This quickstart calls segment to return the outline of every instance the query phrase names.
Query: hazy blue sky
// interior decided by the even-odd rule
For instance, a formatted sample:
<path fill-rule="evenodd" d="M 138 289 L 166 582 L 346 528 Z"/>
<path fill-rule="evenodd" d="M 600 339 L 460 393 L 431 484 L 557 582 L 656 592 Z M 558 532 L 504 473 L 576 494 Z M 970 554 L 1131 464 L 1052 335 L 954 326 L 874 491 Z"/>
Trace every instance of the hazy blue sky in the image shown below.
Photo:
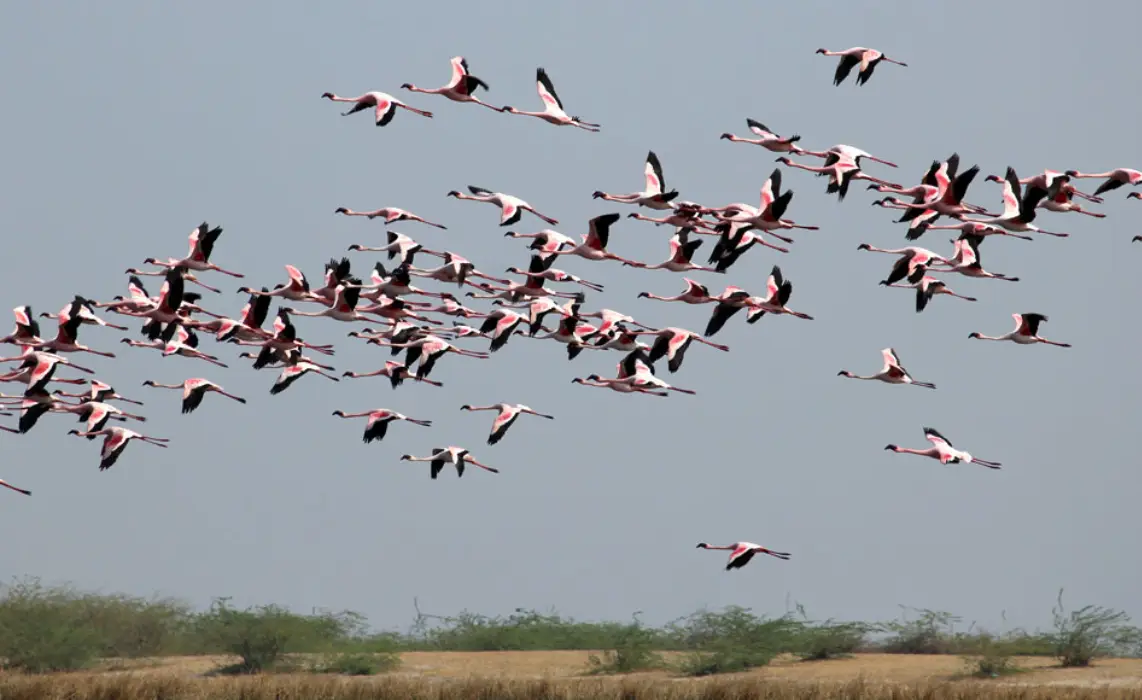
<path fill-rule="evenodd" d="M 856 251 L 858 243 L 900 247 L 905 230 L 859 185 L 839 204 L 811 174 L 785 169 L 785 184 L 797 192 L 787 215 L 822 230 L 802 233 L 788 256 L 755 247 L 727 275 L 695 274 L 718 292 L 729 283 L 760 293 L 775 261 L 796 287 L 789 305 L 817 318 L 734 319 L 717 337 L 731 353 L 696 345 L 670 382 L 700 392 L 661 400 L 572 386 L 572 377 L 613 372 L 619 353 L 585 353 L 570 363 L 561 344 L 517 338 L 489 361 L 447 356 L 433 373 L 445 388 L 305 377 L 280 397 L 267 394 L 277 371 L 254 372 L 234 347 L 203 343 L 232 364 L 228 370 L 119 344 L 120 332 L 84 327 L 80 341 L 119 353 L 119 359 L 82 358 L 123 393 L 147 401 L 145 433 L 172 438 L 169 451 L 133 443 L 111 471 L 98 472 L 98 445 L 65 436 L 71 417 L 46 416 L 31 434 L 0 438 L 0 476 L 34 490 L 32 499 L 1 493 L 0 529 L 7 534 L 0 576 L 33 574 L 90 588 L 176 595 L 204 605 L 212 598 L 361 610 L 380 627 L 407 625 L 415 595 L 428 612 L 510 612 L 515 606 L 549 608 L 582 618 L 621 618 L 638 609 L 656 623 L 703 606 L 738 604 L 774 614 L 798 600 L 820 617 L 887 618 L 904 605 L 948 609 L 986 624 L 1044 624 L 1060 585 L 1072 604 L 1095 602 L 1139 614 L 1138 463 L 1132 447 L 1140 408 L 1138 234 L 1142 205 L 1110 192 L 1103 220 L 1045 212 L 1038 224 L 1073 234 L 1069 239 L 987 240 L 984 267 L 1022 277 L 1018 284 L 950 277 L 953 288 L 981 302 L 939 298 L 917 316 L 911 292 L 878 287 L 893 258 Z M 430 247 L 454 249 L 491 274 L 528 261 L 525 242 L 504 238 L 493 207 L 444 197 L 469 183 L 522 196 L 578 237 L 591 216 L 634 208 L 591 199 L 592 190 L 637 191 L 647 150 L 654 149 L 683 198 L 713 205 L 755 200 L 776 154 L 717 138 L 755 118 L 815 149 L 846 142 L 901 164 L 898 171 L 871 163 L 867 172 L 909 184 L 954 151 L 982 168 L 968 199 L 997 208 L 1001 189 L 982 178 L 1011 164 L 1024 177 L 1048 168 L 1098 171 L 1141 163 L 1133 44 L 1142 9 L 1133 4 L 1021 3 L 670 3 L 276 3 L 9 3 L 0 11 L 0 62 L 7 103 L 0 177 L 7 242 L 0 264 L 5 304 L 56 312 L 75 292 L 105 300 L 126 290 L 124 270 L 150 256 L 184 256 L 188 232 L 203 220 L 225 227 L 213 260 L 246 273 L 247 281 L 206 274 L 225 293 L 204 298 L 209 309 L 233 315 L 242 307 L 241 282 L 273 286 L 294 263 L 319 284 L 323 263 L 355 243 L 382 244 L 384 224 L 334 216 L 335 207 L 400 206 L 449 225 L 445 232 L 415 224 L 393 226 Z M 565 258 L 558 267 L 607 284 L 584 308 L 613 307 L 649 324 L 703 329 L 711 309 L 637 299 L 637 291 L 678 294 L 682 275 Z M 569 112 L 604 125 L 598 135 L 399 90 L 400 84 L 444 85 L 452 55 L 464 55 L 494 104 L 537 109 L 534 68 L 547 68 Z M 384 90 L 437 114 L 431 121 L 402 111 L 386 129 L 319 98 L 324 91 L 353 95 Z M 337 345 L 337 371 L 376 369 L 389 355 L 347 338 L 349 324 L 297 318 L 303 338 Z M 866 87 L 831 85 L 835 61 L 813 50 L 872 45 L 911 66 L 882 65 Z M 1005 464 L 1000 472 L 884 452 L 885 443 L 923 447 L 922 425 L 938 427 L 959 447 Z M 172 383 L 202 375 L 251 400 L 244 406 L 211 396 L 196 414 L 180 415 L 178 394 L 140 387 L 144 378 Z M 612 232 L 614 253 L 656 263 L 666 257 L 669 229 L 625 219 Z M 1020 311 L 1047 313 L 1044 335 L 1075 343 L 1071 350 L 969 341 L 969 332 L 1006 333 Z M 429 479 L 427 466 L 396 461 L 450 443 L 503 470 Z M 499 446 L 483 444 L 493 415 L 460 413 L 460 404 L 522 401 L 558 420 L 521 419 Z M 795 554 L 727 574 L 724 554 L 694 550 L 697 541 L 755 541 Z M 362 423 L 329 416 L 377 407 L 435 421 L 432 429 L 396 424 L 383 444 L 361 444 Z M 838 379 L 837 370 L 873 373 L 890 345 L 916 377 L 940 385 L 936 391 Z M 929 232 L 920 243 L 949 252 L 948 232 Z M 354 271 L 364 276 L 378 257 L 354 253 Z M 545 226 L 526 215 L 519 231 Z"/>

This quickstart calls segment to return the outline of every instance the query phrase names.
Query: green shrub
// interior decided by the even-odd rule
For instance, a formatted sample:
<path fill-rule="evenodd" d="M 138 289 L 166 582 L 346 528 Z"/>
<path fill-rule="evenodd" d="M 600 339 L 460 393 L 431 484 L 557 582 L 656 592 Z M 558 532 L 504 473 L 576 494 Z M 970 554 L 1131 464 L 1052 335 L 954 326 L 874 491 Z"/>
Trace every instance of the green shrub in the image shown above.
<path fill-rule="evenodd" d="M 766 665 L 780 653 L 791 649 L 802 625 L 788 616 L 770 619 L 754 615 L 746 608 L 731 606 L 718 613 L 703 611 L 692 614 L 681 622 L 671 624 L 675 634 L 682 646 L 692 652 L 679 664 L 679 671 L 688 676 L 700 676 L 741 671 Z"/>
<path fill-rule="evenodd" d="M 1024 671 L 1014 664 L 1013 656 L 1018 645 L 1018 636 L 1014 639 L 1007 636 L 998 636 L 985 632 L 979 632 L 973 641 L 971 653 L 962 655 L 970 676 L 977 678 L 995 678 Z"/>
<path fill-rule="evenodd" d="M 953 625 L 962 619 L 947 612 L 920 609 L 918 618 L 911 620 L 904 619 L 881 624 L 877 627 L 890 635 L 878 647 L 885 653 L 910 654 L 946 654 L 955 652 L 956 640 Z"/>
<path fill-rule="evenodd" d="M 603 651 L 601 655 L 593 654 L 589 655 L 590 674 L 619 674 L 660 668 L 665 665 L 661 655 L 654 650 L 658 637 L 656 632 L 643 626 L 635 613 L 633 621 L 616 634 L 614 648 Z"/>
<path fill-rule="evenodd" d="M 1131 618 L 1124 612 L 1091 604 L 1066 614 L 1062 601 L 1062 589 L 1060 589 L 1053 613 L 1055 631 L 1050 637 L 1053 643 L 1054 653 L 1063 667 L 1085 667 L 1090 665 L 1095 658 L 1116 655 L 1136 655 L 1142 645 L 1142 631 L 1129 624 Z"/>
<path fill-rule="evenodd" d="M 36 577 L 15 582 L 3 587 L 3 596 L 0 600 L 0 658 L 4 659 L 6 667 L 34 673 L 82 669 L 96 658 L 100 650 L 100 640 L 94 629 L 87 621 L 79 594 L 67 587 L 44 587 Z"/>
<path fill-rule="evenodd" d="M 324 655 L 308 669 L 314 673 L 337 674 L 355 676 L 374 675 L 396 669 L 401 663 L 399 655 L 391 653 L 345 652 L 335 652 Z"/>
<path fill-rule="evenodd" d="M 334 614 L 326 613 L 308 616 L 297 615 L 273 604 L 242 610 L 231 608 L 226 597 L 214 601 L 209 611 L 198 616 L 197 625 L 200 639 L 221 650 L 239 657 L 241 662 L 220 671 L 226 673 L 255 673 L 272 670 L 281 670 L 287 654 L 329 648 L 357 630 L 361 623 L 360 617 L 352 613 Z"/>

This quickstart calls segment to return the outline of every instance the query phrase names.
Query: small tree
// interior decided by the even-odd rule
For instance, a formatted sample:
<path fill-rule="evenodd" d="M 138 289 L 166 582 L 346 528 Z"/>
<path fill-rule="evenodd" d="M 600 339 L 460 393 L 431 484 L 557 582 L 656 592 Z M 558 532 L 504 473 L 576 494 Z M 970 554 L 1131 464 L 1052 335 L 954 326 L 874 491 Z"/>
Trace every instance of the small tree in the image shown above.
<path fill-rule="evenodd" d="M 688 616 L 680 626 L 676 625 L 676 633 L 684 648 L 693 649 L 692 654 L 682 663 L 680 671 L 688 675 L 698 676 L 740 671 L 766 665 L 778 654 L 792 649 L 800 624 L 787 615 L 772 619 L 756 616 L 746 608 L 731 606 L 718 613 L 701 611 Z"/>
<path fill-rule="evenodd" d="M 0 601 L 0 659 L 6 660 L 6 666 L 34 673 L 74 670 L 84 667 L 96 657 L 100 649 L 99 636 L 85 615 L 86 611 L 79 595 L 69 588 L 43 586 L 38 578 L 29 578 L 5 586 Z"/>
<path fill-rule="evenodd" d="M 863 645 L 866 637 L 872 629 L 871 625 L 861 622 L 838 622 L 831 619 L 820 622 L 810 621 L 802 604 L 797 604 L 796 609 L 802 619 L 800 628 L 797 633 L 793 652 L 803 660 L 808 661 L 833 659 L 851 655 Z"/>
<path fill-rule="evenodd" d="M 1097 657 L 1111 656 L 1117 653 L 1132 653 L 1142 642 L 1142 631 L 1130 624 L 1130 616 L 1122 611 L 1091 605 L 1066 613 L 1062 601 L 1063 590 L 1060 589 L 1053 612 L 1055 632 L 1051 636 L 1055 654 L 1063 667 L 1087 667 Z"/>
<path fill-rule="evenodd" d="M 879 628 L 891 635 L 880 646 L 885 653 L 911 654 L 945 654 L 952 650 L 954 634 L 953 626 L 962 619 L 948 612 L 920 609 L 918 618 L 911 620 L 904 619 L 881 624 Z"/>
<path fill-rule="evenodd" d="M 634 613 L 632 622 L 624 626 L 615 634 L 615 647 L 602 652 L 602 656 L 594 654 L 589 656 L 590 672 L 596 674 L 617 674 L 658 668 L 664 665 L 663 660 L 654 648 L 658 636 L 654 630 L 644 627 L 638 617 L 639 613 Z"/>
<path fill-rule="evenodd" d="M 339 640 L 345 637 L 353 626 L 360 624 L 360 617 L 352 613 L 301 616 L 275 605 L 266 605 L 239 611 L 229 606 L 229 598 L 219 598 L 213 602 L 209 611 L 200 616 L 198 621 L 202 637 L 208 644 L 239 657 L 239 663 L 224 670 L 235 673 L 256 673 L 273 669 L 286 654 L 304 651 L 315 651 L 330 647 Z"/>

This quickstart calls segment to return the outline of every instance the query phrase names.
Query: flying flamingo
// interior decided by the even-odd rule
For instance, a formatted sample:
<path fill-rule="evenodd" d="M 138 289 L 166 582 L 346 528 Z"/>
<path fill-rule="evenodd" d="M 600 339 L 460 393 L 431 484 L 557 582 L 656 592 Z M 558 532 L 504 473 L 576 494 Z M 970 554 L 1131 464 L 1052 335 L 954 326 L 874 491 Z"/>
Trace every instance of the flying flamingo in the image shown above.
<path fill-rule="evenodd" d="M 29 496 L 33 493 L 29 490 L 17 487 L 1 479 L 0 480 L 0 486 L 7 488 L 27 496 Z"/>
<path fill-rule="evenodd" d="M 798 154 L 804 151 L 795 143 L 802 138 L 798 135 L 783 138 L 779 136 L 762 123 L 751 118 L 747 118 L 746 121 L 750 131 L 759 137 L 758 139 L 742 138 L 729 133 L 723 133 L 719 138 L 733 142 L 754 144 L 776 153 L 791 153 Z"/>
<path fill-rule="evenodd" d="M 1049 320 L 1045 315 L 1037 313 L 1012 314 L 1016 324 L 1015 330 L 1001 336 L 989 336 L 976 332 L 970 333 L 969 338 L 1000 341 L 1010 341 L 1020 344 L 1028 344 L 1042 343 L 1062 347 L 1071 347 L 1071 344 L 1049 340 L 1037 335 L 1040 324 Z"/>
<path fill-rule="evenodd" d="M 855 47 L 840 51 L 832 51 L 822 48 L 818 49 L 815 53 L 827 56 L 839 56 L 840 60 L 834 75 L 834 85 L 839 86 L 848 76 L 853 68 L 859 65 L 860 67 L 856 81 L 856 85 L 861 86 L 870 79 L 877 65 L 882 61 L 906 67 L 906 63 L 890 58 L 877 50 L 863 47 Z"/>
<path fill-rule="evenodd" d="M 649 292 L 640 292 L 637 298 L 645 298 L 667 302 L 679 302 L 689 304 L 699 304 L 712 303 L 717 300 L 710 295 L 707 287 L 693 280 L 684 277 L 683 280 L 687 285 L 687 289 L 681 294 L 669 297 L 659 296 Z"/>
<path fill-rule="evenodd" d="M 956 248 L 956 253 L 946 271 L 958 273 L 969 277 L 995 279 L 1007 281 L 1018 282 L 1019 277 L 1011 277 L 1001 273 L 993 273 L 983 269 L 979 251 L 979 246 L 983 239 L 980 235 L 962 234 L 955 242 Z"/>
<path fill-rule="evenodd" d="M 521 414 L 529 414 L 553 420 L 554 416 L 537 412 L 525 405 L 521 404 L 498 403 L 488 406 L 474 406 L 466 404 L 461 406 L 461 410 L 474 411 L 498 411 L 497 415 L 493 423 L 492 429 L 487 440 L 487 444 L 494 445 L 500 441 L 511 426 Z"/>
<path fill-rule="evenodd" d="M 573 282 L 594 291 L 603 292 L 603 285 L 589 281 L 567 272 L 550 267 L 556 258 L 552 256 L 533 255 L 528 270 L 523 270 L 515 266 L 506 269 L 507 273 L 523 275 L 548 281 L 557 282 Z"/>
<path fill-rule="evenodd" d="M 1078 194 L 1077 189 L 1069 183 L 1069 176 L 1063 175 L 1054 179 L 1048 190 L 1047 196 L 1037 206 L 1058 213 L 1074 212 L 1097 218 L 1105 218 L 1107 214 L 1099 212 L 1093 212 L 1082 208 L 1080 204 L 1073 201 L 1074 195 Z"/>
<path fill-rule="evenodd" d="M 548 255 L 576 255 L 583 258 L 596 261 L 607 260 L 615 260 L 625 263 L 637 263 L 631 260 L 613 254 L 606 250 L 609 239 L 610 227 L 622 218 L 619 213 L 609 213 L 592 218 L 589 222 L 589 232 L 581 237 L 583 242 L 570 249 L 553 251 Z"/>
<path fill-rule="evenodd" d="M 337 377 L 326 373 L 314 363 L 302 360 L 285 367 L 273 385 L 270 390 L 271 395 L 275 395 L 280 393 L 286 389 L 303 375 L 311 372 L 318 375 L 322 376 L 335 382 L 340 381 Z"/>
<path fill-rule="evenodd" d="M 725 272 L 716 268 L 697 265 L 691 261 L 694 254 L 702 244 L 701 240 L 690 240 L 689 235 L 693 230 L 689 228 L 679 228 L 669 241 L 670 251 L 670 256 L 666 261 L 655 264 L 649 264 L 637 262 L 623 264 L 647 270 L 663 269 L 673 272 L 687 272 L 695 270 L 709 272 Z"/>
<path fill-rule="evenodd" d="M 0 343 L 6 343 L 20 345 L 25 345 L 32 343 L 41 342 L 39 324 L 30 305 L 24 305 L 13 308 L 16 326 L 12 333 L 0 339 Z"/>
<path fill-rule="evenodd" d="M 750 542 L 738 542 L 725 546 L 715 546 L 701 541 L 696 547 L 700 549 L 715 550 L 727 550 L 731 551 L 725 570 L 739 569 L 743 567 L 757 554 L 766 554 L 782 560 L 790 560 L 791 554 L 772 550 Z"/>
<path fill-rule="evenodd" d="M 751 224 L 732 221 L 727 221 L 715 226 L 719 234 L 719 239 L 711 251 L 708 262 L 714 264 L 716 270 L 723 272 L 733 265 L 746 252 L 754 245 L 758 244 L 775 249 L 781 252 L 788 253 L 788 249 L 767 242 L 759 235 L 753 232 Z"/>
<path fill-rule="evenodd" d="M 668 327 L 663 329 L 632 332 L 633 335 L 653 335 L 656 339 L 647 357 L 647 362 L 651 364 L 664 356 L 668 358 L 668 368 L 671 373 L 677 372 L 683 361 L 685 353 L 692 341 L 696 341 L 724 352 L 728 352 L 730 347 L 707 340 L 697 333 L 679 327 Z"/>
<path fill-rule="evenodd" d="M 131 430 L 116 425 L 96 431 L 86 431 L 70 430 L 68 434 L 83 437 L 90 437 L 105 436 L 101 451 L 100 471 L 106 470 L 115 464 L 130 441 L 134 439 L 161 447 L 166 448 L 169 439 L 146 436 Z"/>
<path fill-rule="evenodd" d="M 882 249 L 863 242 L 856 250 L 893 254 L 901 256 L 894 264 L 891 272 L 881 284 L 892 285 L 911 275 L 917 266 L 923 265 L 929 267 L 934 264 L 946 266 L 952 265 L 951 261 L 927 249 L 912 246 L 896 249 Z"/>
<path fill-rule="evenodd" d="M 668 210 L 674 208 L 670 202 L 678 196 L 678 190 L 665 191 L 665 182 L 660 161 L 654 151 L 648 151 L 645 167 L 645 178 L 646 186 L 644 191 L 631 194 L 616 195 L 598 191 L 593 193 L 593 198 L 601 198 L 605 200 L 637 205 L 658 210 Z"/>
<path fill-rule="evenodd" d="M 890 347 L 881 351 L 884 361 L 884 365 L 881 371 L 875 374 L 867 376 L 856 375 L 847 370 L 840 371 L 837 375 L 849 378 L 867 380 L 876 380 L 891 384 L 908 384 L 933 389 L 937 389 L 933 383 L 915 381 L 901 364 L 894 349 Z"/>
<path fill-rule="evenodd" d="M 369 443 L 375 440 L 380 441 L 385 437 L 390 423 L 399 420 L 430 428 L 432 421 L 412 418 L 388 409 L 380 408 L 371 411 L 352 413 L 346 413 L 340 410 L 333 411 L 332 415 L 344 418 L 368 417 L 368 421 L 362 437 L 363 442 Z"/>
<path fill-rule="evenodd" d="M 506 226 L 520 222 L 523 211 L 527 211 L 552 225 L 558 224 L 558 220 L 547 216 L 539 212 L 527 202 L 515 196 L 499 192 L 494 192 L 485 188 L 468 185 L 467 188 L 471 194 L 467 195 L 455 190 L 449 191 L 447 196 L 462 200 L 468 200 L 491 203 L 501 209 L 500 226 Z"/>
<path fill-rule="evenodd" d="M 147 421 L 144 416 L 127 413 L 112 405 L 99 401 L 86 399 L 78 404 L 65 404 L 58 402 L 52 407 L 53 411 L 70 413 L 76 415 L 79 421 L 86 421 L 86 431 L 93 431 L 103 429 L 111 418 L 122 421 L 130 419 L 142 422 Z M 89 440 L 94 438 L 89 436 Z"/>
<path fill-rule="evenodd" d="M 491 334 L 490 352 L 495 352 L 504 346 L 515 332 L 519 325 L 527 321 L 527 317 L 509 309 L 497 309 L 486 316 L 478 332 L 484 334 Z"/>
<path fill-rule="evenodd" d="M 1004 180 L 994 175 L 990 175 L 985 179 L 1003 184 L 1004 211 L 1000 216 L 983 219 L 962 219 L 967 221 L 998 226 L 1010 231 L 1019 232 L 1034 232 L 1059 237 L 1068 237 L 1068 233 L 1056 233 L 1043 230 L 1032 224 L 1037 214 L 1036 209 L 1040 201 L 1047 196 L 1047 191 L 1033 186 L 1028 186 L 1021 196 L 1022 187 L 1014 169 L 1008 166 Z"/>
<path fill-rule="evenodd" d="M 1132 186 L 1136 186 L 1142 183 L 1142 171 L 1125 168 L 1119 168 L 1114 170 L 1101 173 L 1082 173 L 1076 170 L 1068 170 L 1065 174 L 1073 178 L 1081 179 L 1086 178 L 1108 178 L 1094 191 L 1094 197 L 1128 184 Z"/>
<path fill-rule="evenodd" d="M 661 397 L 669 397 L 668 393 L 664 391 L 655 391 L 645 386 L 632 384 L 623 379 L 611 378 L 604 378 L 597 374 L 592 374 L 584 378 L 574 377 L 571 383 L 600 388 L 607 388 L 620 393 L 638 393 Z"/>
<path fill-rule="evenodd" d="M 203 222 L 190 233 L 189 238 L 190 247 L 187 256 L 180 260 L 170 260 L 163 262 L 153 258 L 148 258 L 143 262 L 173 269 L 183 267 L 197 271 L 204 271 L 213 270 L 237 278 L 243 278 L 243 274 L 223 269 L 208 261 L 214 246 L 222 231 L 221 227 L 210 228 L 207 223 Z"/>
<path fill-rule="evenodd" d="M 600 129 L 600 125 L 583 121 L 580 117 L 568 115 L 564 110 L 563 104 L 557 95 L 551 81 L 544 68 L 540 67 L 536 71 L 537 89 L 538 94 L 544 105 L 544 110 L 540 112 L 523 111 L 510 106 L 503 107 L 502 111 L 509 113 L 536 117 L 556 125 L 569 125 L 597 133 Z"/>
<path fill-rule="evenodd" d="M 836 144 L 828 149 L 821 151 L 813 151 L 805 150 L 802 154 L 828 159 L 832 156 L 854 163 L 860 167 L 862 159 L 867 159 L 876 162 L 895 168 L 898 167 L 895 163 L 877 157 L 859 148 L 844 144 Z"/>
<path fill-rule="evenodd" d="M 245 405 L 246 399 L 226 392 L 223 388 L 215 383 L 203 378 L 189 378 L 178 384 L 164 384 L 149 380 L 143 381 L 143 386 L 168 389 L 182 390 L 183 394 L 182 409 L 183 414 L 191 413 L 202 403 L 203 399 L 208 392 L 215 392 Z"/>
<path fill-rule="evenodd" d="M 93 374 L 93 370 L 78 365 L 59 355 L 43 351 L 29 350 L 22 355 L 10 358 L 0 358 L 0 362 L 20 361 L 21 365 L 19 369 L 12 372 L 0 375 L 0 382 L 18 382 L 25 383 L 28 392 L 45 388 L 50 381 L 72 384 L 83 384 L 85 380 L 77 379 L 54 378 L 54 374 L 58 365 L 65 365 L 89 374 Z"/>
<path fill-rule="evenodd" d="M 1032 237 L 1009 232 L 990 224 L 984 224 L 974 221 L 962 221 L 958 224 L 944 225 L 937 225 L 924 222 L 917 225 L 918 232 L 913 238 L 918 238 L 923 232 L 929 229 L 942 230 L 958 230 L 961 234 L 973 235 L 981 238 L 993 235 L 1001 235 L 1019 238 L 1025 240 L 1033 240 Z"/>
<path fill-rule="evenodd" d="M 761 299 L 757 299 L 750 305 L 747 317 L 747 323 L 756 323 L 765 313 L 790 315 L 807 320 L 813 320 L 812 316 L 804 313 L 788 309 L 786 305 L 792 291 L 792 283 L 785 280 L 779 266 L 774 265 L 767 280 L 767 296 Z"/>
<path fill-rule="evenodd" d="M 544 253 L 551 253 L 566 247 L 575 247 L 576 243 L 574 239 L 552 229 L 545 229 L 538 232 L 526 234 L 512 231 L 505 232 L 504 236 L 514 238 L 530 238 L 534 240 L 528 247 L 532 250 Z"/>
<path fill-rule="evenodd" d="M 486 91 L 490 90 L 487 83 L 481 79 L 470 74 L 466 59 L 461 56 L 456 56 L 451 59 L 452 76 L 448 84 L 442 87 L 429 89 L 417 87 L 411 83 L 404 83 L 401 87 L 410 91 L 429 94 L 440 94 L 453 101 L 476 103 L 498 112 L 504 112 L 503 108 L 495 107 L 474 96 L 476 89 L 481 87 Z"/>
<path fill-rule="evenodd" d="M 721 208 L 720 214 L 715 210 L 705 210 L 716 214 L 725 221 L 747 223 L 752 228 L 757 228 L 774 236 L 787 243 L 792 243 L 792 239 L 772 233 L 774 229 L 782 228 L 812 230 L 819 230 L 818 226 L 803 226 L 782 218 L 793 196 L 792 190 L 781 193 L 782 175 L 779 168 L 775 168 L 763 184 L 760 193 L 760 203 L 757 209 L 743 207 L 739 204 Z M 759 241 L 784 252 L 789 252 L 783 248 Z"/>
<path fill-rule="evenodd" d="M 926 439 L 934 445 L 927 449 L 904 448 L 890 443 L 884 449 L 898 453 L 913 454 L 938 459 L 942 464 L 957 463 L 974 463 L 992 469 L 1000 469 L 1002 464 L 976 458 L 966 451 L 955 449 L 951 443 L 933 428 L 925 427 L 923 429 Z"/>
<path fill-rule="evenodd" d="M 1047 169 L 1037 175 L 1025 178 L 1022 178 L 1018 181 L 1023 185 L 1031 185 L 1049 191 L 1054 183 L 1060 179 L 1067 181 L 1072 177 L 1063 172 L 1055 171 Z M 1103 198 L 1085 193 L 1073 188 L 1073 194 L 1094 203 L 1104 203 Z"/>
<path fill-rule="evenodd" d="M 425 378 L 418 378 L 407 369 L 404 364 L 394 361 L 386 361 L 383 368 L 370 372 L 360 373 L 347 371 L 341 376 L 352 378 L 362 378 L 376 376 L 385 376 L 389 378 L 393 388 L 397 388 L 406 379 L 410 379 L 426 383 L 438 387 L 443 386 L 441 382 L 436 381 Z"/>
<path fill-rule="evenodd" d="M 92 401 L 99 402 L 103 402 L 111 400 L 116 400 L 137 405 L 144 405 L 143 402 L 127 398 L 117 393 L 112 386 L 96 379 L 90 379 L 90 392 L 82 393 L 55 392 L 60 396 L 75 398 L 86 398 Z"/>
<path fill-rule="evenodd" d="M 204 283 L 185 267 L 180 267 L 182 275 L 184 281 L 193 283 L 210 291 L 216 293 L 221 293 L 220 289 L 211 286 Z M 165 266 L 159 270 L 142 270 L 133 267 L 125 270 L 125 274 L 140 276 L 164 276 L 168 273 Z"/>
<path fill-rule="evenodd" d="M 360 294 L 360 288 L 361 280 L 354 278 L 350 278 L 347 285 L 340 285 L 336 288 L 333 305 L 320 311 L 312 312 L 301 311 L 286 307 L 283 310 L 292 315 L 313 317 L 326 316 L 342 322 L 369 321 L 371 320 L 356 309 Z"/>
<path fill-rule="evenodd" d="M 419 216 L 405 210 L 393 207 L 385 207 L 370 211 L 356 211 L 343 207 L 338 207 L 333 213 L 348 216 L 365 216 L 371 220 L 379 217 L 384 219 L 386 225 L 401 221 L 413 221 L 423 223 L 441 229 L 447 229 L 445 225 L 429 221 Z"/>
<path fill-rule="evenodd" d="M 395 348 L 404 348 L 408 350 L 406 363 L 406 367 L 411 366 L 413 360 L 418 360 L 416 376 L 421 379 L 427 377 L 439 359 L 449 352 L 459 355 L 481 359 L 487 359 L 491 356 L 486 353 L 461 349 L 436 336 L 428 335 L 421 338 L 404 343 L 386 343 L 382 340 L 377 343 Z"/>
<path fill-rule="evenodd" d="M 342 112 L 342 116 L 347 116 L 371 107 L 375 108 L 375 126 L 380 127 L 387 125 L 395 116 L 396 108 L 400 107 L 425 117 L 432 118 L 434 113 L 412 107 L 386 93 L 372 90 L 357 97 L 340 97 L 330 92 L 325 92 L 321 97 L 336 102 L 348 102 L 355 103 L 353 107 L 346 112 Z"/>
<path fill-rule="evenodd" d="M 974 302 L 978 300 L 974 297 L 965 296 L 955 292 L 948 287 L 945 282 L 934 277 L 926 275 L 927 265 L 917 265 L 907 278 L 908 284 L 900 284 L 888 283 L 886 279 L 879 283 L 887 287 L 904 288 L 911 288 L 916 290 L 916 299 L 915 306 L 917 314 L 922 312 L 933 297 L 938 294 L 943 294 Z"/>
<path fill-rule="evenodd" d="M 837 156 L 827 158 L 825 166 L 819 167 L 796 163 L 784 155 L 776 160 L 788 166 L 798 168 L 822 175 L 829 175 L 829 183 L 826 190 L 828 194 L 837 194 L 839 201 L 843 201 L 853 180 L 866 180 L 879 184 L 889 186 L 900 187 L 894 183 L 869 175 L 862 170 L 856 162 Z"/>
<path fill-rule="evenodd" d="M 430 462 L 430 477 L 435 480 L 447 462 L 456 466 L 458 478 L 462 476 L 468 463 L 494 473 L 499 473 L 498 469 L 486 465 L 476 460 L 466 448 L 454 446 L 440 448 L 434 448 L 431 455 L 424 457 L 416 457 L 406 454 L 400 457 L 401 461 L 424 462 Z"/>
<path fill-rule="evenodd" d="M 81 296 L 64 308 L 58 313 L 58 327 L 56 337 L 52 340 L 26 344 L 27 347 L 31 347 L 54 353 L 66 353 L 85 352 L 105 357 L 115 358 L 113 353 L 96 350 L 77 342 L 77 337 L 80 326 L 84 324 L 83 318 L 80 314 L 79 309 L 86 309 L 85 302 L 80 302 Z M 122 327 L 115 327 L 126 330 Z"/>

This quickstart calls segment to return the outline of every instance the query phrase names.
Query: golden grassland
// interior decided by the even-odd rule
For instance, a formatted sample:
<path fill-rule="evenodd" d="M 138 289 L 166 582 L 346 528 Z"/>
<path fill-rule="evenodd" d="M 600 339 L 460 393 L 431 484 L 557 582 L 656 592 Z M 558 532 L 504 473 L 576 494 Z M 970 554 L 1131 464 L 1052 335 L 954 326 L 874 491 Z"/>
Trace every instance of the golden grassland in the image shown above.
<path fill-rule="evenodd" d="M 537 698 L 640 699 L 684 700 L 768 698 L 784 700 L 871 700 L 878 697 L 896 700 L 1083 700 L 1128 698 L 1142 700 L 1142 659 L 1106 659 L 1087 669 L 1060 669 L 1052 658 L 1022 657 L 1015 662 L 1026 672 L 991 680 L 964 679 L 965 661 L 955 656 L 860 654 L 848 659 L 813 662 L 780 659 L 770 666 L 745 673 L 699 679 L 680 678 L 666 670 L 615 677 L 585 677 L 590 651 L 544 652 L 404 652 L 400 670 L 373 677 L 342 677 L 302 673 L 239 677 L 206 677 L 202 674 L 234 661 L 226 657 L 175 657 L 126 662 L 110 660 L 92 671 L 43 675 L 0 674 L 0 700 L 142 700 L 146 699 L 341 700 L 420 700 L 520 700 Z"/>

